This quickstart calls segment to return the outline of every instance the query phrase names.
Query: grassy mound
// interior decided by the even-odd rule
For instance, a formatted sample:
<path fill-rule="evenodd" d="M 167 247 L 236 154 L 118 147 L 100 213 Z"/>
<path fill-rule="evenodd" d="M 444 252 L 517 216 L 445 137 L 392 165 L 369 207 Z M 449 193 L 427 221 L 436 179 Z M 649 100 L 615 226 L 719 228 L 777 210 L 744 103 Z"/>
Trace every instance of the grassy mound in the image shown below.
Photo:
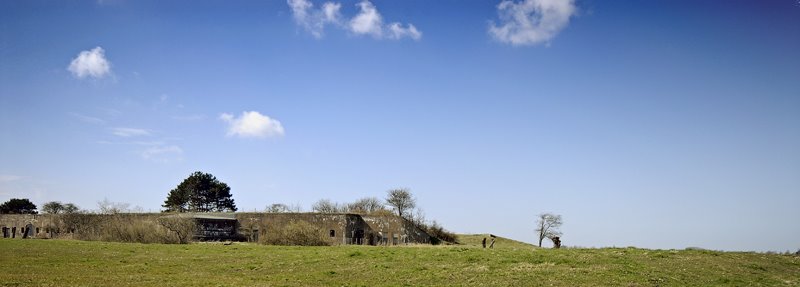
<path fill-rule="evenodd" d="M 242 243 L 227 245 L 216 243 L 200 243 L 184 245 L 98 242 L 94 241 L 0 239 L 0 286 L 448 286 L 459 285 L 482 286 L 794 286 L 800 285 L 800 257 L 768 254 L 695 250 L 649 250 L 630 248 L 579 249 L 541 249 L 509 240 L 498 240 L 495 250 L 478 247 L 483 235 L 462 236 L 466 245 L 384 247 L 362 246 L 328 246 L 322 247 L 270 246 Z"/>
<path fill-rule="evenodd" d="M 519 241 L 502 237 L 496 235 L 494 248 L 499 249 L 529 249 L 538 248 L 534 246 L 534 245 Z M 487 243 L 487 248 L 489 247 L 491 240 L 490 234 L 458 234 L 458 242 L 463 245 L 466 246 L 482 247 L 482 239 L 486 237 Z"/>

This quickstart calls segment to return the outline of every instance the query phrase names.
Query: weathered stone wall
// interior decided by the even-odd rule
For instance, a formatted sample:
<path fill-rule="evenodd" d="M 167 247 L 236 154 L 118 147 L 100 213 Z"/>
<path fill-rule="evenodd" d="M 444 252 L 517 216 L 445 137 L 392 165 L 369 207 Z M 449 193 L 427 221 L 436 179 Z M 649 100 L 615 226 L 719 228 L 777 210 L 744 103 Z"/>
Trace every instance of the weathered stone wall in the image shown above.
<path fill-rule="evenodd" d="M 347 234 L 355 228 L 353 221 L 358 216 L 343 214 L 296 213 L 237 213 L 236 216 L 240 225 L 240 232 L 250 241 L 258 241 L 258 238 L 265 236 L 272 230 L 286 225 L 294 221 L 304 221 L 316 226 L 324 231 L 326 236 L 332 244 L 348 244 L 347 238 Z"/>
<path fill-rule="evenodd" d="M 50 238 L 55 237 L 61 222 L 57 216 L 50 215 L 26 214 L 11 214 L 7 215 L 0 215 L 0 237 L 5 238 L 23 238 L 26 226 L 31 225 L 33 232 L 30 233 L 32 238 Z"/>
<path fill-rule="evenodd" d="M 61 214 L 57 215 L 47 214 L 0 214 L 0 238 L 22 238 L 23 230 L 26 226 L 30 225 L 33 232 L 30 233 L 32 238 L 73 238 L 76 232 L 80 232 L 82 227 L 91 229 L 111 216 L 102 214 L 77 214 Z M 128 214 L 115 214 L 115 218 L 128 222 L 142 221 L 155 222 L 163 214 L 151 213 L 132 213 Z"/>
<path fill-rule="evenodd" d="M 293 221 L 306 221 L 324 230 L 332 244 L 383 245 L 398 245 L 414 243 L 430 243 L 430 235 L 403 218 L 395 216 L 373 216 L 353 214 L 293 213 L 237 213 L 236 216 L 240 224 L 240 232 L 251 241 L 258 241 L 259 237 L 266 235 L 272 227 L 285 225 Z"/>
<path fill-rule="evenodd" d="M 430 243 L 430 235 L 406 219 L 397 216 L 389 215 L 363 215 L 362 218 L 372 232 L 372 242 L 376 245 L 395 245 L 415 243 Z M 371 236 L 367 235 L 368 241 Z"/>
<path fill-rule="evenodd" d="M 195 215 L 218 217 L 236 218 L 238 225 L 235 230 L 244 240 L 258 242 L 259 237 L 265 236 L 272 229 L 287 225 L 293 221 L 305 221 L 323 230 L 325 236 L 333 244 L 396 245 L 415 243 L 430 243 L 430 237 L 427 233 L 406 220 L 396 216 L 386 215 L 374 216 L 354 214 L 290 213 L 240 213 L 216 214 L 197 214 Z M 74 233 L 81 230 L 75 230 L 75 225 L 84 228 L 91 227 L 94 222 L 99 222 L 109 215 L 82 214 L 68 215 L 31 215 L 1 214 L 0 219 L 0 229 L 6 231 L 0 235 L 9 238 L 22 238 L 24 228 L 30 224 L 33 238 L 73 238 Z M 166 215 L 158 213 L 116 214 L 117 218 L 124 218 L 123 222 L 142 221 L 157 222 L 158 218 Z"/>

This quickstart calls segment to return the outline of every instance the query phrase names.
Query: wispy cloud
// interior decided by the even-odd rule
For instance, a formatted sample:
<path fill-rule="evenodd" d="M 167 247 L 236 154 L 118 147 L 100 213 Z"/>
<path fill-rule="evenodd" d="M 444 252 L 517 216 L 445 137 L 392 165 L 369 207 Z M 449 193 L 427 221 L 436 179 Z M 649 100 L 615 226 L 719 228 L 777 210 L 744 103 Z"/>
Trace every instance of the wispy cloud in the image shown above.
<path fill-rule="evenodd" d="M 172 116 L 172 119 L 182 121 L 197 121 L 205 119 L 205 117 L 206 116 L 197 114 L 195 115 L 186 115 Z"/>
<path fill-rule="evenodd" d="M 28 198 L 35 201 L 42 200 L 47 194 L 48 186 L 49 184 L 28 176 L 23 176 L 4 174 L 0 176 L 0 196 L 7 198 Z"/>
<path fill-rule="evenodd" d="M 85 115 L 77 113 L 69 113 L 69 115 L 74 117 L 83 122 L 93 124 L 104 124 L 105 120 L 95 117 Z"/>
<path fill-rule="evenodd" d="M 576 11 L 574 0 L 528 0 L 516 1 L 504 0 L 497 7 L 500 23 L 490 22 L 489 27 L 489 34 L 498 41 L 516 46 L 523 45 L 535 45 L 549 42 L 553 38 L 564 28 L 568 25 L 570 18 L 575 15 Z"/>
<path fill-rule="evenodd" d="M 106 58 L 104 49 L 98 46 L 93 49 L 80 52 L 71 62 L 67 69 L 76 77 L 80 79 L 90 77 L 97 79 L 103 78 L 111 73 L 111 63 Z"/>
<path fill-rule="evenodd" d="M 416 40 L 420 40 L 422 33 L 416 29 L 416 27 L 412 24 L 408 24 L 405 28 L 399 23 L 395 22 L 388 26 L 388 31 L 390 32 L 388 38 L 399 39 L 406 37 Z"/>
<path fill-rule="evenodd" d="M 168 163 L 183 160 L 184 151 L 180 146 L 168 143 L 169 139 L 165 139 L 165 141 L 98 141 L 97 144 L 110 145 L 131 146 L 136 147 L 129 151 L 140 155 L 142 159 L 162 163 Z"/>
<path fill-rule="evenodd" d="M 122 137 L 129 137 L 146 136 L 153 135 L 150 131 L 145 129 L 133 128 L 118 127 L 116 128 L 112 128 L 111 131 L 114 135 Z"/>
<path fill-rule="evenodd" d="M 179 147 L 175 145 L 159 145 L 150 147 L 141 152 L 141 155 L 143 159 L 159 162 L 167 162 L 178 161 L 182 160 L 183 150 Z"/>
<path fill-rule="evenodd" d="M 17 181 L 23 178 L 22 176 L 12 175 L 4 174 L 0 174 L 0 183 L 3 183 Z"/>
<path fill-rule="evenodd" d="M 111 145 L 127 145 L 148 146 L 156 146 L 162 145 L 166 144 L 162 141 L 122 141 L 118 142 L 112 141 L 99 141 L 95 142 L 98 144 Z"/>
<path fill-rule="evenodd" d="M 341 11 L 341 4 L 333 2 L 326 2 L 317 10 L 309 0 L 286 0 L 292 10 L 293 16 L 296 23 L 301 26 L 316 38 L 321 38 L 324 34 L 324 30 L 327 25 L 331 25 L 338 28 L 344 29 L 356 35 L 369 35 L 376 39 L 395 39 L 410 38 L 414 40 L 420 40 L 423 34 L 412 24 L 408 24 L 404 25 L 398 22 L 393 22 L 387 25 L 383 23 L 383 18 L 373 3 L 367 0 L 363 0 L 356 5 L 360 11 L 349 20 L 342 16 Z"/>
<path fill-rule="evenodd" d="M 101 108 L 96 108 L 101 111 L 105 114 L 110 117 L 116 117 L 122 115 L 122 112 L 116 109 L 110 108 L 105 108 L 99 107 Z"/>
<path fill-rule="evenodd" d="M 277 120 L 261 114 L 255 111 L 244 111 L 238 119 L 234 115 L 226 113 L 221 114 L 219 118 L 228 124 L 227 136 L 236 136 L 244 138 L 253 137 L 263 138 L 268 137 L 278 137 L 284 135 L 284 129 L 281 123 Z"/>
<path fill-rule="evenodd" d="M 301 26 L 316 38 L 321 38 L 324 33 L 324 27 L 328 24 L 334 24 L 339 25 L 341 22 L 341 15 L 340 11 L 341 7 L 341 3 L 325 2 L 321 9 L 314 9 L 312 3 L 307 0 L 287 0 L 287 3 L 292 10 L 293 16 L 296 23 Z"/>

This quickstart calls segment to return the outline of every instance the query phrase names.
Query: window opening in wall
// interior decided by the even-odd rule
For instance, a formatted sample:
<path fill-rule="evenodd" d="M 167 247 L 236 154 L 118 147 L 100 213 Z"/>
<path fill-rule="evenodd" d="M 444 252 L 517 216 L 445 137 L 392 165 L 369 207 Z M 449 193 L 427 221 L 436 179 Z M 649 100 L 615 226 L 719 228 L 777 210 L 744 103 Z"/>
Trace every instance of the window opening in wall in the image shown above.
<path fill-rule="evenodd" d="M 335 230 L 330 230 L 329 232 L 329 236 L 331 237 L 335 237 Z"/>

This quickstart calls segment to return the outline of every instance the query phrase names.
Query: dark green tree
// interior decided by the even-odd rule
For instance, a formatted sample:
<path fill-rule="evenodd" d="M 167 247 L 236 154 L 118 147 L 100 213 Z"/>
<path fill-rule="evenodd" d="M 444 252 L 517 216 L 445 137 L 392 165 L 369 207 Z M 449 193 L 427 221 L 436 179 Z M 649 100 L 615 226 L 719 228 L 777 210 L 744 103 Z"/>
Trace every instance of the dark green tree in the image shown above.
<path fill-rule="evenodd" d="M 71 203 L 62 203 L 58 201 L 51 201 L 43 204 L 41 212 L 47 214 L 64 214 L 75 213 L 79 211 L 79 208 L 75 204 Z"/>
<path fill-rule="evenodd" d="M 46 214 L 58 214 L 63 212 L 65 208 L 63 203 L 56 201 L 52 201 L 44 204 L 43 204 L 42 208 L 42 212 Z"/>
<path fill-rule="evenodd" d="M 23 199 L 13 198 L 8 201 L 0 205 L 0 213 L 5 214 L 37 214 L 37 206 L 28 199 Z"/>
<path fill-rule="evenodd" d="M 228 185 L 218 180 L 212 175 L 207 173 L 198 172 L 192 174 L 182 182 L 174 189 L 170 191 L 164 204 L 165 212 L 216 212 L 235 211 L 237 210 Z"/>
<path fill-rule="evenodd" d="M 70 214 L 79 212 L 80 210 L 78 206 L 72 203 L 67 203 L 63 205 L 63 213 Z"/>

